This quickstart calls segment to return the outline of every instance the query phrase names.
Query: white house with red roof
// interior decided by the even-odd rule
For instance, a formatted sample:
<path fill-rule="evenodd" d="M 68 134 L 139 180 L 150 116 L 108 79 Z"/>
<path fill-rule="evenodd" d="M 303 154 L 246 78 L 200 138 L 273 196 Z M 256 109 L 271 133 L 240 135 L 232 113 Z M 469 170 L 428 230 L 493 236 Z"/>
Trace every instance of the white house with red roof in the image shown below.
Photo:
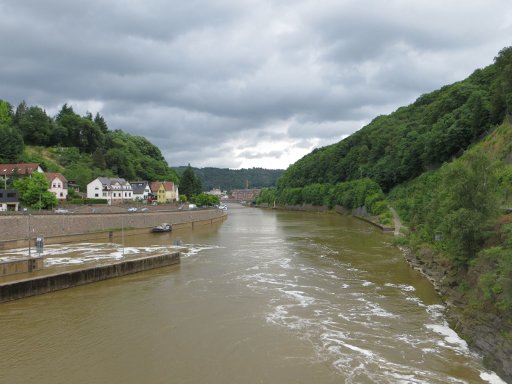
<path fill-rule="evenodd" d="M 44 174 L 48 181 L 50 182 L 49 191 L 55 194 L 58 200 L 66 200 L 68 193 L 68 181 L 63 175 L 59 173 L 55 173 L 45 172 Z"/>

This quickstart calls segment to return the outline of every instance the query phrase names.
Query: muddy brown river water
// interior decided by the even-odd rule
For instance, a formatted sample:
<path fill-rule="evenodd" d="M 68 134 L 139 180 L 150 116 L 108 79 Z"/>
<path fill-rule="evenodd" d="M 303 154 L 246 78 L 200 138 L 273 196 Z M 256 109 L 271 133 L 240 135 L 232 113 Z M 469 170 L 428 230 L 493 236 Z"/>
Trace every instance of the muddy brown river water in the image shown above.
<path fill-rule="evenodd" d="M 163 234 L 128 236 L 124 238 L 124 253 L 131 254 L 158 251 L 179 240 L 189 251 L 182 256 L 181 266 L 160 269 L 21 300 L 0 304 L 0 383 L 126 383 L 502 383 L 497 376 L 483 367 L 481 359 L 447 326 L 441 301 L 428 281 L 408 266 L 399 250 L 391 245 L 391 236 L 353 218 L 338 215 L 263 210 L 231 205 L 227 221 L 209 226 Z M 47 246 L 44 253 L 48 266 L 71 265 L 123 258 L 121 244 L 90 243 Z"/>

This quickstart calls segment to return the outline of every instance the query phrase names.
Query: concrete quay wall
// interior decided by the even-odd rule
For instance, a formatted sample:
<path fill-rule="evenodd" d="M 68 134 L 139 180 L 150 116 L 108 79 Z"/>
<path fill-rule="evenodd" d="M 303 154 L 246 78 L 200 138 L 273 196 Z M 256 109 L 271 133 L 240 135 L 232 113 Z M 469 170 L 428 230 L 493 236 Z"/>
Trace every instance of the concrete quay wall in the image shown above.
<path fill-rule="evenodd" d="M 123 228 L 127 231 L 136 229 L 147 230 L 164 222 L 172 224 L 174 229 L 187 228 L 192 228 L 197 225 L 209 224 L 222 220 L 226 217 L 226 212 L 218 209 L 206 209 L 202 210 L 162 211 L 126 213 L 96 213 L 74 214 L 39 214 L 35 213 L 30 215 L 0 215 L 0 250 L 26 246 L 29 232 L 32 240 L 40 235 L 45 236 L 45 243 L 60 242 L 66 242 L 66 238 L 72 238 L 81 237 L 82 239 L 95 238 L 100 234 L 107 237 L 109 232 L 119 231 Z"/>
<path fill-rule="evenodd" d="M 0 302 L 5 302 L 78 286 L 90 283 L 161 267 L 175 265 L 180 263 L 180 252 L 174 252 L 174 253 L 129 260 L 102 266 L 98 266 L 70 271 L 2 284 L 0 284 Z"/>

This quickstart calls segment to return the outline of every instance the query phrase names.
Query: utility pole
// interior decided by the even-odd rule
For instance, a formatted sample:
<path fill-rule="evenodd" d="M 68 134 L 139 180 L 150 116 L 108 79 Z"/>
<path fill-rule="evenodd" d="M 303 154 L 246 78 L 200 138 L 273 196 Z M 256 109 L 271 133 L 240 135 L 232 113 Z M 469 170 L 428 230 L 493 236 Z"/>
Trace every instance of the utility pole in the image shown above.
<path fill-rule="evenodd" d="M 29 257 L 31 257 L 31 238 L 30 234 L 31 230 L 31 215 L 29 212 L 28 217 L 28 245 Z"/>

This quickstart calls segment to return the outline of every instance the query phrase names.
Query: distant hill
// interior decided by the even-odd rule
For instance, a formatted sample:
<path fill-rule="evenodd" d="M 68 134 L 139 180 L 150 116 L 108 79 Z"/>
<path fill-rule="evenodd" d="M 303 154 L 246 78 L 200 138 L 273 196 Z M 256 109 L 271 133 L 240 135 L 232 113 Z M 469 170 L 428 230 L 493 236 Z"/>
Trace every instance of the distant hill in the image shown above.
<path fill-rule="evenodd" d="M 272 187 L 276 186 L 277 179 L 283 174 L 284 170 L 273 170 L 260 168 L 242 169 L 235 170 L 226 168 L 219 168 L 207 167 L 205 168 L 193 168 L 194 172 L 201 182 L 203 190 L 206 191 L 216 188 L 223 190 L 243 189 L 247 186 L 250 188 L 257 188 Z M 180 176 L 187 167 L 180 166 L 175 168 Z"/>

